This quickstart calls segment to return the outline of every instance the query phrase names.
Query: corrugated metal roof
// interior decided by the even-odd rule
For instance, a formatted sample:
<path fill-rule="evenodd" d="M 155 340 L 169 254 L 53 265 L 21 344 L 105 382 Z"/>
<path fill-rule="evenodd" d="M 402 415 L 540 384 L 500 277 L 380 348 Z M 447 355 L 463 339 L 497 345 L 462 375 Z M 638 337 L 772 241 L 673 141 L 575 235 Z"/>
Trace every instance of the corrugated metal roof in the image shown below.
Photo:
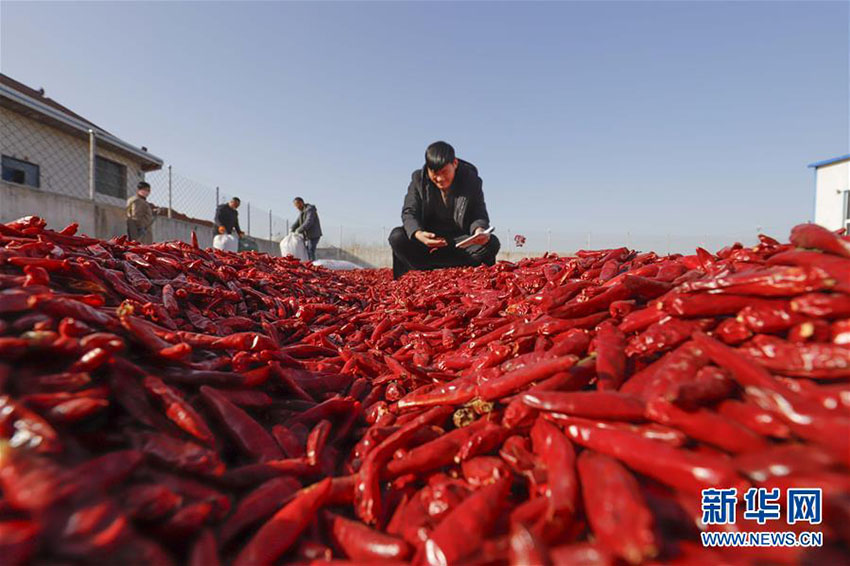
<path fill-rule="evenodd" d="M 836 163 L 847 160 L 850 160 L 850 154 L 813 163 L 808 165 L 809 168 L 818 168 L 824 166 L 830 165 Z"/>

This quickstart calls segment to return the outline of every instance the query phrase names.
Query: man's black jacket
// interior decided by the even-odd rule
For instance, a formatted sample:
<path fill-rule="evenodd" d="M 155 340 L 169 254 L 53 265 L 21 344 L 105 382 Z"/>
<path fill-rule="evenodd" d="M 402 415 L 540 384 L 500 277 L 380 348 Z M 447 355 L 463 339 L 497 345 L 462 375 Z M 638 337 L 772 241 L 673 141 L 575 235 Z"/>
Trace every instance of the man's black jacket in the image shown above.
<path fill-rule="evenodd" d="M 475 166 L 463 160 L 458 160 L 459 164 L 450 192 L 453 202 L 452 214 L 458 233 L 471 235 L 478 227 L 489 228 L 489 219 L 483 194 L 482 181 Z M 438 205 L 442 206 L 442 197 L 439 190 L 429 179 L 425 166 L 414 172 L 403 204 L 402 215 L 403 227 L 409 239 L 418 230 L 432 231 L 432 227 L 425 225 L 426 211 L 433 210 Z"/>
<path fill-rule="evenodd" d="M 224 226 L 227 234 L 231 234 L 235 230 L 237 233 L 241 231 L 238 220 L 238 210 L 231 208 L 227 202 L 217 207 L 214 221 L 217 229 L 220 226 Z"/>

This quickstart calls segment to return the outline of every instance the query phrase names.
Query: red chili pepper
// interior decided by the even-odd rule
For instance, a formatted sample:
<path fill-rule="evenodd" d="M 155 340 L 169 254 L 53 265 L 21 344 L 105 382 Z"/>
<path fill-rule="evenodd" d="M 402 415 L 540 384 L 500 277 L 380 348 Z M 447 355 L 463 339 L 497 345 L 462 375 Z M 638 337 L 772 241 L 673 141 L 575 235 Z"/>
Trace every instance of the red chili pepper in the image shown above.
<path fill-rule="evenodd" d="M 363 524 L 345 518 L 338 515 L 326 514 L 326 520 L 328 524 L 333 543 L 339 547 L 350 559 L 362 563 L 372 563 L 397 562 L 407 560 L 411 552 L 409 545 L 403 540 L 374 530 Z"/>
<path fill-rule="evenodd" d="M 255 566 L 263 564 L 273 564 L 297 541 L 298 537 L 321 507 L 330 491 L 331 479 L 327 478 L 298 492 L 292 501 L 286 505 L 267 522 L 261 528 L 240 552 L 234 561 L 234 566 Z"/>
<path fill-rule="evenodd" d="M 389 461 L 386 466 L 386 474 L 388 479 L 409 473 L 419 473 L 431 470 L 453 463 L 463 447 L 472 435 L 484 429 L 487 424 L 486 419 L 479 419 L 470 425 L 450 431 L 429 442 L 416 447 L 405 454 L 402 458 Z"/>
<path fill-rule="evenodd" d="M 70 317 L 86 323 L 102 327 L 112 331 L 118 328 L 118 320 L 82 302 L 63 300 L 44 295 L 37 295 L 29 298 L 28 303 L 29 307 L 39 310 L 57 318 Z"/>
<path fill-rule="evenodd" d="M 327 420 L 322 420 L 315 426 L 308 437 L 306 447 L 306 456 L 307 462 L 311 465 L 317 465 L 318 459 L 322 453 L 331 431 L 331 422 Z"/>
<path fill-rule="evenodd" d="M 670 317 L 666 317 L 653 324 L 642 333 L 631 339 L 626 347 L 625 352 L 627 356 L 647 356 L 671 349 L 685 342 L 699 325 L 695 322 Z"/>
<path fill-rule="evenodd" d="M 722 321 L 713 331 L 713 335 L 726 344 L 733 345 L 741 344 L 753 336 L 753 331 L 748 328 L 743 322 L 733 318 L 729 318 Z"/>
<path fill-rule="evenodd" d="M 420 427 L 441 422 L 452 412 L 452 407 L 434 407 L 407 423 L 384 440 L 367 455 L 359 472 L 356 490 L 357 503 L 356 508 L 357 515 L 365 522 L 369 524 L 374 524 L 382 513 L 380 488 L 380 470 L 386 462 L 390 460 L 392 454 L 417 432 Z"/>
<path fill-rule="evenodd" d="M 123 495 L 121 502 L 128 517 L 136 521 L 151 522 L 163 519 L 180 506 L 182 502 L 182 497 L 164 485 L 154 484 L 146 484 L 130 486 Z"/>
<path fill-rule="evenodd" d="M 702 442 L 713 445 L 732 453 L 740 453 L 753 452 L 763 449 L 767 445 L 762 438 L 752 431 L 734 422 L 726 419 L 707 409 L 699 409 L 690 412 L 681 410 L 674 405 L 665 401 L 656 400 L 647 403 L 647 416 L 655 421 L 675 428 Z"/>
<path fill-rule="evenodd" d="M 797 225 L 792 230 L 790 236 L 791 243 L 801 248 L 812 248 L 819 249 L 832 254 L 845 257 L 850 258 L 850 243 L 844 240 L 836 234 L 819 225 L 810 223 Z"/>
<path fill-rule="evenodd" d="M 282 459 L 283 454 L 275 441 L 262 426 L 244 411 L 232 403 L 216 390 L 208 386 L 201 386 L 200 391 L 202 397 L 212 411 L 228 432 L 241 451 L 251 458 L 262 461 Z"/>
<path fill-rule="evenodd" d="M 43 419 L 39 415 L 23 406 L 8 395 L 2 395 L 0 399 L 0 430 L 11 446 L 17 448 L 22 446 L 41 453 L 61 452 L 61 446 L 57 432 Z"/>
<path fill-rule="evenodd" d="M 168 386 L 159 378 L 152 376 L 146 376 L 143 383 L 146 390 L 160 402 L 165 409 L 165 415 L 180 428 L 208 446 L 213 446 L 215 439 L 207 424 L 188 402 L 173 388 Z"/>
<path fill-rule="evenodd" d="M 637 482 L 633 476 L 615 460 L 605 455 L 584 451 L 578 459 L 578 470 L 581 481 L 586 513 L 596 539 L 615 554 L 632 564 L 638 564 L 658 554 L 660 545 L 654 532 L 654 518 L 641 495 Z M 618 502 L 616 509 L 609 504 L 612 500 Z"/>
<path fill-rule="evenodd" d="M 766 299 L 734 294 L 718 294 L 698 293 L 696 294 L 671 294 L 661 301 L 661 307 L 669 314 L 688 318 L 727 315 L 735 315 L 746 307 L 768 308 L 774 305 L 782 305 L 785 301 L 773 299 Z"/>
<path fill-rule="evenodd" d="M 260 463 L 252 464 L 231 468 L 221 476 L 221 482 L 233 488 L 247 488 L 274 478 L 284 476 L 306 477 L 315 475 L 318 471 L 315 466 L 310 465 L 305 458 L 295 458 L 293 459 L 269 460 Z"/>
<path fill-rule="evenodd" d="M 596 354 L 597 390 L 617 390 L 625 379 L 626 365 L 626 355 L 625 351 L 626 343 L 625 334 L 612 324 L 604 324 L 599 327 L 594 341 Z"/>
<path fill-rule="evenodd" d="M 799 444 L 785 444 L 776 446 L 760 451 L 736 456 L 734 461 L 737 468 L 756 482 L 763 482 L 772 477 L 795 476 L 801 474 L 809 474 L 827 470 L 835 465 L 836 461 L 824 451 L 815 447 Z"/>
<path fill-rule="evenodd" d="M 425 563 L 434 566 L 457 563 L 478 548 L 498 518 L 511 484 L 510 479 L 503 479 L 484 487 L 480 488 L 466 499 L 440 522 L 425 542 L 422 558 Z M 464 536 L 457 536 L 462 532 Z"/>
<path fill-rule="evenodd" d="M 638 398 L 612 391 L 574 392 L 550 391 L 540 391 L 533 393 L 525 393 L 522 398 L 525 404 L 538 410 L 561 413 L 573 416 L 615 420 L 637 421 L 644 420 L 645 414 L 645 403 Z"/>
<path fill-rule="evenodd" d="M 701 333 L 696 333 L 693 338 L 705 350 L 715 363 L 729 370 L 738 383 L 745 388 L 747 395 L 755 398 L 760 406 L 778 414 L 795 434 L 841 455 L 842 461 L 850 462 L 850 420 L 830 415 L 820 406 L 802 397 L 774 378 L 762 368 L 730 348 Z"/>
<path fill-rule="evenodd" d="M 689 441 L 688 437 L 682 432 L 671 427 L 654 423 L 639 424 L 611 421 L 593 421 L 597 427 L 615 430 L 637 435 L 650 440 L 661 442 L 673 447 L 682 447 Z M 572 424 L 586 424 L 591 421 L 558 413 L 546 413 L 543 417 L 557 423 L 564 428 Z"/>
<path fill-rule="evenodd" d="M 147 456 L 168 466 L 181 470 L 203 474 L 221 475 L 225 468 L 217 454 L 213 451 L 191 442 L 186 442 L 161 433 L 146 432 L 135 434 L 135 442 L 137 448 Z"/>
<path fill-rule="evenodd" d="M 803 317 L 791 311 L 791 306 L 787 303 L 783 305 L 761 306 L 748 306 L 743 308 L 739 313 L 737 318 L 755 333 L 777 333 L 784 332 L 793 326 L 803 321 Z"/>
<path fill-rule="evenodd" d="M 680 383 L 674 383 L 668 393 L 664 395 L 666 399 L 687 410 L 691 410 L 700 406 L 712 404 L 730 397 L 737 389 L 736 385 L 727 372 L 715 366 L 705 366 L 698 370 L 692 381 L 688 381 Z"/>
<path fill-rule="evenodd" d="M 436 385 L 427 389 L 420 389 L 408 394 L 397 402 L 398 409 L 406 409 L 439 405 L 456 405 L 465 403 L 475 398 L 477 386 L 471 378 L 459 378 L 448 383 Z"/>
<path fill-rule="evenodd" d="M 542 541 L 531 532 L 528 528 L 521 524 L 514 523 L 511 530 L 510 543 L 509 562 L 511 566 L 522 566 L 531 564 L 535 564 L 541 566 L 550 566 L 552 563 L 549 558 L 548 551 Z"/>
<path fill-rule="evenodd" d="M 226 544 L 252 524 L 265 520 L 284 505 L 289 502 L 301 486 L 298 481 L 290 477 L 280 477 L 269 480 L 243 498 L 232 514 L 222 526 L 220 532 L 221 542 Z"/>
<path fill-rule="evenodd" d="M 598 543 L 576 543 L 560 546 L 550 549 L 549 554 L 551 560 L 554 565 L 568 565 L 572 564 L 584 566 L 614 566 L 616 559 L 612 554 Z"/>
<path fill-rule="evenodd" d="M 472 486 L 477 487 L 493 483 L 498 480 L 511 477 L 511 473 L 508 467 L 501 458 L 488 456 L 480 456 L 464 460 L 461 465 L 463 476 L 466 481 Z"/>
<path fill-rule="evenodd" d="M 709 279 L 684 283 L 678 288 L 682 292 L 690 292 L 708 290 L 718 293 L 728 293 L 772 297 L 792 296 L 807 292 L 830 289 L 836 285 L 836 281 L 825 271 L 818 267 L 780 266 L 773 266 L 764 268 L 732 274 L 727 276 L 719 276 Z"/>
<path fill-rule="evenodd" d="M 678 384 L 690 382 L 699 370 L 708 363 L 708 358 L 701 348 L 691 342 L 687 342 L 678 348 L 634 376 L 621 387 L 620 392 L 647 400 L 653 399 L 665 395 Z"/>
<path fill-rule="evenodd" d="M 646 439 L 628 432 L 598 426 L 591 421 L 580 422 L 579 419 L 572 419 L 565 429 L 566 435 L 578 444 L 618 459 L 634 470 L 682 491 L 699 494 L 703 488 L 732 487 L 741 486 L 741 480 L 728 462 L 714 457 L 676 449 L 655 441 Z"/>
<path fill-rule="evenodd" d="M 527 390 L 527 394 L 534 394 L 544 391 L 569 391 L 581 389 L 588 384 L 594 375 L 595 370 L 593 368 L 595 364 L 593 358 L 589 357 L 579 362 L 568 371 L 559 373 L 541 382 L 537 385 Z M 530 425 L 531 418 L 535 411 L 532 407 L 523 402 L 523 396 L 519 395 L 509 403 L 503 414 L 502 425 L 509 428 L 515 428 L 520 426 L 528 420 Z"/>
<path fill-rule="evenodd" d="M 99 368 L 109 361 L 112 356 L 112 352 L 106 349 L 96 347 L 86 352 L 82 357 L 69 367 L 69 371 L 73 373 L 80 372 L 92 372 Z"/>
<path fill-rule="evenodd" d="M 575 451 L 572 444 L 562 432 L 557 427 L 539 417 L 531 430 L 531 435 L 534 451 L 546 465 L 547 473 L 548 495 L 551 499 L 555 512 L 564 513 L 574 513 L 578 507 L 578 480 L 575 467 Z"/>
<path fill-rule="evenodd" d="M 659 321 L 667 316 L 665 312 L 657 308 L 649 307 L 634 311 L 625 316 L 618 328 L 625 333 L 638 332 L 644 330 L 654 323 Z"/>
<path fill-rule="evenodd" d="M 549 360 L 545 360 L 533 365 L 510 372 L 477 385 L 477 396 L 485 400 L 498 399 L 535 381 L 544 379 L 558 372 L 566 371 L 579 360 L 574 356 L 566 356 Z"/>
<path fill-rule="evenodd" d="M 850 346 L 835 344 L 825 344 L 817 343 L 795 344 L 775 337 L 759 335 L 742 348 L 745 353 L 765 367 L 779 374 L 820 379 L 841 379 L 850 377 Z"/>

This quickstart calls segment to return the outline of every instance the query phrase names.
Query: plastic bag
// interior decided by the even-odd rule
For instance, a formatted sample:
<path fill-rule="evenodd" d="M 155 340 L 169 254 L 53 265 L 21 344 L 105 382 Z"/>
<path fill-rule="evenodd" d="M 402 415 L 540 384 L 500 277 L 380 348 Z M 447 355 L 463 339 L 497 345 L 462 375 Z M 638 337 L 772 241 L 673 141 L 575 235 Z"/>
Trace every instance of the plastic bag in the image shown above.
<path fill-rule="evenodd" d="M 290 233 L 281 240 L 280 245 L 281 255 L 285 257 L 290 255 L 302 261 L 306 261 L 308 257 L 306 246 L 303 237 L 294 233 Z"/>
<path fill-rule="evenodd" d="M 238 252 L 251 251 L 259 251 L 258 245 L 255 239 L 251 237 L 247 236 L 243 236 L 239 238 L 238 245 Z"/>
<path fill-rule="evenodd" d="M 318 259 L 313 262 L 313 265 L 324 267 L 331 270 L 340 270 L 344 271 L 362 269 L 362 267 L 352 262 L 343 260 L 323 259 Z"/>
<path fill-rule="evenodd" d="M 237 252 L 239 246 L 237 237 L 229 234 L 217 234 L 213 240 L 213 248 L 224 251 Z"/>

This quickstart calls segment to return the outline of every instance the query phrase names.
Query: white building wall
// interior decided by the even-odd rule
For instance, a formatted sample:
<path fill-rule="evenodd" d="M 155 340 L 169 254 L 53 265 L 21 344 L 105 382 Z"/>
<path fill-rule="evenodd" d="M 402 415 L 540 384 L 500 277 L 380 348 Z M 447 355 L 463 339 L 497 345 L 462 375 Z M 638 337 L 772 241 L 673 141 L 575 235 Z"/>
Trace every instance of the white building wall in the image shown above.
<path fill-rule="evenodd" d="M 81 198 L 89 198 L 89 141 L 74 136 L 13 111 L 0 107 L 0 153 L 38 165 L 40 170 L 40 186 L 37 190 L 53 192 Z M 111 151 L 103 146 L 98 146 L 96 152 L 104 158 L 123 164 L 127 169 L 127 188 L 128 196 L 132 195 L 136 185 L 144 176 L 139 163 Z M 105 204 L 124 205 L 123 200 L 103 195 L 96 195 L 96 200 Z"/>
<path fill-rule="evenodd" d="M 850 188 L 850 160 L 844 161 L 816 168 L 816 187 L 815 222 L 831 230 L 836 230 L 845 226 L 847 211 L 843 209 L 844 205 L 845 194 Z"/>

